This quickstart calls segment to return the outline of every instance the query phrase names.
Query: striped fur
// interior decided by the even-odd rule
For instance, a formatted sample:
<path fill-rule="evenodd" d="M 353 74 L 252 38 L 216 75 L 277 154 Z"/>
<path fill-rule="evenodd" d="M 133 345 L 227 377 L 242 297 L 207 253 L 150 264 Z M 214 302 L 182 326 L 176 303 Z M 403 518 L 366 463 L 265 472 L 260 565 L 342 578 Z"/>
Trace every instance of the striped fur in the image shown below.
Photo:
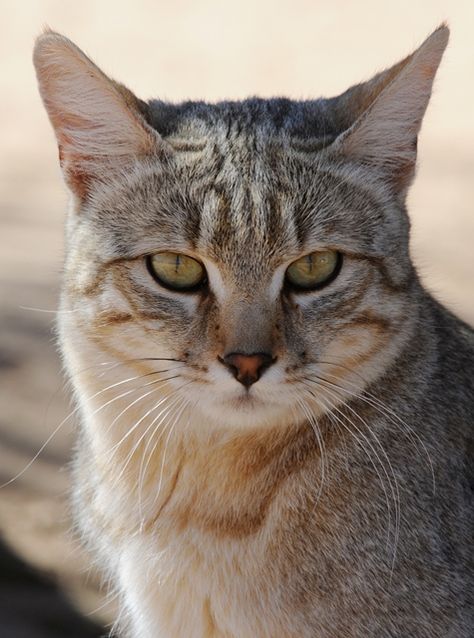
<path fill-rule="evenodd" d="M 449 31 L 441 26 L 416 52 L 398 64 L 336 98 L 302 102 L 282 99 L 172 105 L 155 100 L 146 105 L 104 74 L 66 38 L 49 32 L 39 38 L 34 54 L 40 89 L 58 140 L 63 171 L 73 197 L 67 224 L 67 253 L 59 328 L 62 350 L 81 415 L 75 472 L 75 502 L 79 528 L 98 558 L 120 602 L 119 634 L 136 638 L 468 638 L 473 630 L 468 610 L 469 513 L 465 492 L 467 461 L 465 444 L 473 414 L 473 333 L 423 291 L 409 256 L 405 197 L 415 169 L 417 135 Z M 183 252 L 203 262 L 210 284 L 202 293 L 177 293 L 161 287 L 148 273 L 144 256 L 163 251 Z M 329 286 L 309 293 L 288 292 L 283 279 L 288 265 L 306 253 L 323 249 L 337 250 L 344 256 L 340 273 Z M 276 361 L 249 390 L 245 389 L 218 360 L 226 352 L 271 352 Z"/>

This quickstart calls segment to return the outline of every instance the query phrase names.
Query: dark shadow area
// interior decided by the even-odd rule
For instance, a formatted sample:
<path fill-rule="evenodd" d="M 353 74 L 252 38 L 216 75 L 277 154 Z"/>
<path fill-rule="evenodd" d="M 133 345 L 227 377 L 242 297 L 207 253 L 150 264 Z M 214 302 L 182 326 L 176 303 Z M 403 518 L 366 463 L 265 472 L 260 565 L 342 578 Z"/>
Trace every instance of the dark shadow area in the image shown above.
<path fill-rule="evenodd" d="M 11 551 L 0 538 L 0 638 L 98 638 L 107 635 L 107 630 L 82 617 L 72 606 L 54 583 L 38 573 L 11 552 Z"/>

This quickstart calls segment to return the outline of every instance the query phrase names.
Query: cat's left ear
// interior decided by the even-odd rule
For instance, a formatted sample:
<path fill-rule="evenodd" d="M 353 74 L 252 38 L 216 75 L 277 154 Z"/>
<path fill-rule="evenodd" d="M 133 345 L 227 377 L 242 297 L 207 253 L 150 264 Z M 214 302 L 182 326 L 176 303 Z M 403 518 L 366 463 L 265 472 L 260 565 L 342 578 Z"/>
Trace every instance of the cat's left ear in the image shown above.
<path fill-rule="evenodd" d="M 366 164 L 375 166 L 385 172 L 387 180 L 401 197 L 405 195 L 414 174 L 417 150 L 417 138 L 430 97 L 434 78 L 449 38 L 449 28 L 443 24 L 410 56 L 390 70 L 390 80 L 353 125 L 339 136 L 332 145 L 332 149 L 348 158 L 358 160 Z"/>
<path fill-rule="evenodd" d="M 73 193 L 82 201 L 101 182 L 106 182 L 114 172 L 126 171 L 134 159 L 158 152 L 166 143 L 146 121 L 147 105 L 134 96 L 132 92 L 109 78 L 72 42 L 60 34 L 48 31 L 37 39 L 33 57 L 41 95 L 57 138 L 61 166 L 66 182 Z"/>

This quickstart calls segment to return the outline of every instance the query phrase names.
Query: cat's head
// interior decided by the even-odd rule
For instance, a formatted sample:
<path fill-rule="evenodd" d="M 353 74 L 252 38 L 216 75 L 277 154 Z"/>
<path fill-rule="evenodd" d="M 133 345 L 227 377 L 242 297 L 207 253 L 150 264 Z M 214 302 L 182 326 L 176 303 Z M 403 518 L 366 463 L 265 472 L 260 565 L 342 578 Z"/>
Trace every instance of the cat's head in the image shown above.
<path fill-rule="evenodd" d="M 417 137 L 436 71 L 448 39 L 448 29 L 443 25 L 414 53 L 366 83 L 355 86 L 337 98 L 306 101 L 248 99 L 241 102 L 169 104 L 155 101 L 145 104 L 124 87 L 108 78 L 69 40 L 49 31 L 38 39 L 34 57 L 42 96 L 56 133 L 63 172 L 73 198 L 67 229 L 67 253 L 61 324 L 66 357 L 72 372 L 103 364 L 102 374 L 119 382 L 127 366 L 147 375 L 142 387 L 161 388 L 197 412 L 213 423 L 226 426 L 275 424 L 322 411 L 357 394 L 387 369 L 407 341 L 417 316 L 411 292 L 417 283 L 408 252 L 408 222 L 403 203 L 415 169 Z"/>

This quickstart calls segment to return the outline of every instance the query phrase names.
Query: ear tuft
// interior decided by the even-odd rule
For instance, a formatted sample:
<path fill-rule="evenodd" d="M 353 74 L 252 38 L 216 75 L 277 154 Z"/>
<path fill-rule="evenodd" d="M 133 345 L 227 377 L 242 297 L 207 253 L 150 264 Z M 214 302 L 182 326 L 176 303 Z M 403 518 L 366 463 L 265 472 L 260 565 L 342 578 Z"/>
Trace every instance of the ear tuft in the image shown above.
<path fill-rule="evenodd" d="M 143 109 L 147 107 L 127 89 L 110 79 L 75 45 L 65 37 L 48 29 L 36 41 L 33 57 L 41 95 L 57 137 L 62 165 L 66 175 L 86 175 L 89 180 L 99 176 L 104 170 L 122 166 L 134 157 L 150 153 L 157 147 L 159 136 L 146 122 L 143 116 Z"/>

